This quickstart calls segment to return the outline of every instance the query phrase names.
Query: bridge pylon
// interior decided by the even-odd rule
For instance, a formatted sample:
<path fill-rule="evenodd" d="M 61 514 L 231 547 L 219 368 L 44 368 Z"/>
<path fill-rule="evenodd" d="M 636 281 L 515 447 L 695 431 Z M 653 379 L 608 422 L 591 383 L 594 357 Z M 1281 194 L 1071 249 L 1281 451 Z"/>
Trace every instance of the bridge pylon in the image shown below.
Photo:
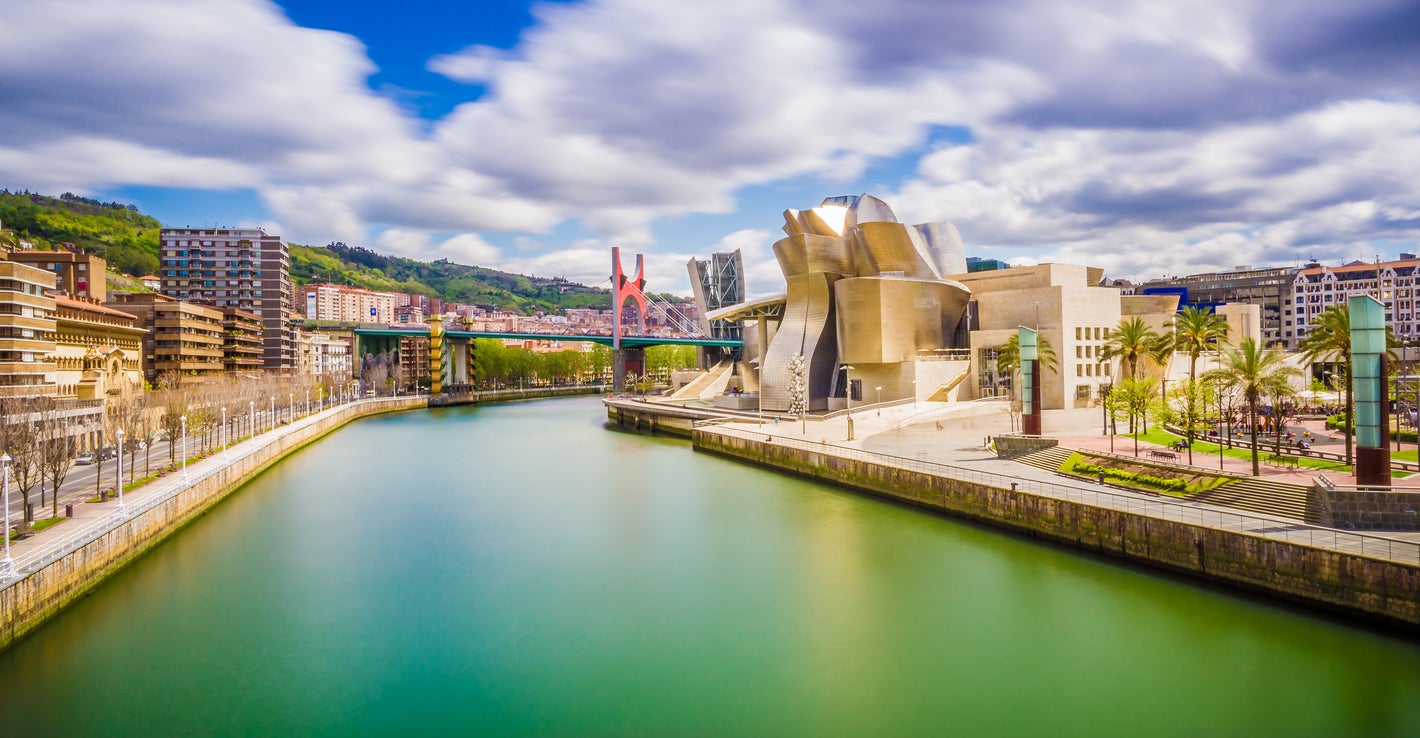
<path fill-rule="evenodd" d="M 445 375 L 444 355 L 445 351 L 444 343 L 445 339 L 442 315 L 429 315 L 428 322 L 430 334 L 429 343 L 430 390 L 432 396 L 441 396 L 443 392 L 443 386 Z"/>
<path fill-rule="evenodd" d="M 615 391 L 624 391 L 628 374 L 643 374 L 645 369 L 645 349 L 622 349 L 621 340 L 623 332 L 622 321 L 622 306 L 628 298 L 637 304 L 637 336 L 645 336 L 646 304 L 644 266 L 644 254 L 636 254 L 636 275 L 629 278 L 623 270 L 619 247 L 612 247 L 613 335 L 613 384 Z"/>

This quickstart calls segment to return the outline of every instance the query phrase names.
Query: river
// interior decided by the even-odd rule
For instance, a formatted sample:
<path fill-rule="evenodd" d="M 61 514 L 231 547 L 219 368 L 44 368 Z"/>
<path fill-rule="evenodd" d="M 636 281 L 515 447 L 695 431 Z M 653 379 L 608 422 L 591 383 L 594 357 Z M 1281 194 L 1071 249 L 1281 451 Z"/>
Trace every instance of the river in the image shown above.
<path fill-rule="evenodd" d="M 388 415 L 355 423 L 290 458 L 0 656 L 0 733 L 15 736 L 289 735 L 1014 736 L 1420 736 L 1420 644 L 1371 629 L 702 455 L 680 442 L 608 431 L 598 398 L 576 398 Z"/>

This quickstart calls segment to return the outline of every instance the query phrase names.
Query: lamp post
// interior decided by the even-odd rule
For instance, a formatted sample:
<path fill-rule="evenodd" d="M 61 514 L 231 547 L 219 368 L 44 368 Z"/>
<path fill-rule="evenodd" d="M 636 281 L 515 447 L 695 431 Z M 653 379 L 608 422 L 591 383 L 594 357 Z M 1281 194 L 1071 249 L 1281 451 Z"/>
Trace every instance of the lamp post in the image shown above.
<path fill-rule="evenodd" d="M 274 405 L 275 395 L 270 396 L 270 406 L 269 425 L 270 429 L 274 431 L 274 427 L 276 422 L 276 417 Z"/>
<path fill-rule="evenodd" d="M 253 438 L 256 434 L 255 425 L 256 427 L 254 404 L 254 400 L 249 400 L 249 415 L 250 433 Z"/>
<path fill-rule="evenodd" d="M 850 372 L 857 369 L 850 365 L 843 365 L 845 376 L 846 386 L 847 414 L 847 436 L 846 440 L 854 440 L 854 422 L 852 416 L 852 384 Z"/>
<path fill-rule="evenodd" d="M 882 386 L 875 386 L 876 396 L 876 400 L 877 404 L 881 404 L 881 396 Z"/>
<path fill-rule="evenodd" d="M 187 415 L 180 416 L 181 434 L 182 456 L 182 476 L 185 481 L 188 477 L 186 470 L 187 446 Z"/>
<path fill-rule="evenodd" d="M 294 393 L 288 393 L 288 422 L 294 422 Z"/>
<path fill-rule="evenodd" d="M 227 425 L 227 410 L 225 406 L 221 408 L 222 420 L 222 432 L 223 460 L 225 464 L 229 457 L 227 448 L 228 444 L 227 434 L 228 430 Z"/>
<path fill-rule="evenodd" d="M 303 408 L 303 415 L 309 415 L 309 390 L 308 387 L 305 391 L 305 396 Z"/>
<path fill-rule="evenodd" d="M 126 513 L 122 492 L 122 470 L 123 442 L 124 432 L 121 428 L 116 431 L 117 445 L 117 452 L 116 456 L 117 464 L 116 468 L 117 472 L 116 482 L 117 500 L 116 511 L 121 516 Z"/>
<path fill-rule="evenodd" d="M 0 581 L 8 580 L 14 576 L 14 564 L 10 554 L 9 506 L 9 480 L 12 458 L 7 452 L 0 456 L 0 466 L 3 466 L 3 500 L 0 500 L 0 507 L 4 507 L 4 529 L 0 532 L 4 538 L 4 555 L 0 562 Z"/>

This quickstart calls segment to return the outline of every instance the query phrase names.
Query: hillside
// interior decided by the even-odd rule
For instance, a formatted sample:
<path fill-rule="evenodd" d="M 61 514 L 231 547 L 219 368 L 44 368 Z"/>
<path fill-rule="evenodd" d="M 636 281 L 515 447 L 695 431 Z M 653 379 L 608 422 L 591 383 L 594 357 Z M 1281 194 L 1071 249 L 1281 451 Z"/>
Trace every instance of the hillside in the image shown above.
<path fill-rule="evenodd" d="M 324 248 L 291 244 L 291 277 L 300 284 L 318 280 L 370 289 L 413 293 L 459 302 L 526 313 L 587 307 L 610 308 L 610 292 L 554 278 L 536 278 L 440 260 L 432 263 L 379 254 L 363 247 L 334 243 Z M 139 212 L 135 206 L 114 202 L 106 203 L 69 193 L 56 197 L 0 189 L 0 246 L 12 247 L 24 240 L 41 249 L 51 249 L 54 244 L 68 242 L 104 257 L 113 271 L 138 276 L 157 273 L 160 221 Z"/>
<path fill-rule="evenodd" d="M 527 312 L 589 307 L 603 309 L 611 307 L 609 290 L 592 288 L 558 278 L 536 278 L 440 260 L 431 263 L 380 254 L 365 248 L 337 242 L 322 248 L 295 245 L 291 247 L 292 276 L 299 283 L 324 281 L 369 289 L 416 293 L 451 301 Z"/>
<path fill-rule="evenodd" d="M 13 193 L 0 190 L 0 224 L 13 233 L 12 241 L 26 240 L 43 249 L 51 249 L 55 243 L 72 242 L 88 252 L 102 256 L 114 270 L 140 276 L 154 273 L 158 267 L 158 237 L 161 224 L 154 218 L 141 214 L 132 206 L 115 202 L 105 203 L 67 193 L 58 198 L 26 193 Z"/>

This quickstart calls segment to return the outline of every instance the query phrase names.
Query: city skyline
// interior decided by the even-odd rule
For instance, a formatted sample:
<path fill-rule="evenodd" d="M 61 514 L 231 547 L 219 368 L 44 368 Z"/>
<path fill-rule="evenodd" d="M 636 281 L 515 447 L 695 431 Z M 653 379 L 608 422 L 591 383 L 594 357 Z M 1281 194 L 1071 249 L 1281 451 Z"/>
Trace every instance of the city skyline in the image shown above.
<path fill-rule="evenodd" d="M 741 248 L 751 295 L 775 291 L 781 283 L 770 251 L 784 208 L 814 208 L 825 196 L 870 192 L 892 202 L 904 222 L 949 221 L 958 226 L 969 255 L 1026 264 L 1053 261 L 1102 266 L 1108 275 L 1139 280 L 1235 267 L 1385 259 L 1415 249 L 1420 203 L 1409 178 L 1420 158 L 1420 51 L 1406 33 L 1420 22 L 1415 3 L 1292 3 L 1281 16 L 1260 3 L 1008 5 L 903 2 L 884 6 L 750 2 L 687 6 L 626 0 L 479 6 L 429 2 L 390 16 L 386 6 L 364 3 L 145 0 L 131 3 L 59 2 L 12 7 L 0 23 L 0 80 L 7 92 L 0 186 L 131 201 L 171 226 L 259 226 L 299 244 L 345 241 L 412 258 L 449 260 L 597 284 L 605 278 L 610 245 L 644 253 L 657 290 L 687 293 L 686 259 Z"/>

